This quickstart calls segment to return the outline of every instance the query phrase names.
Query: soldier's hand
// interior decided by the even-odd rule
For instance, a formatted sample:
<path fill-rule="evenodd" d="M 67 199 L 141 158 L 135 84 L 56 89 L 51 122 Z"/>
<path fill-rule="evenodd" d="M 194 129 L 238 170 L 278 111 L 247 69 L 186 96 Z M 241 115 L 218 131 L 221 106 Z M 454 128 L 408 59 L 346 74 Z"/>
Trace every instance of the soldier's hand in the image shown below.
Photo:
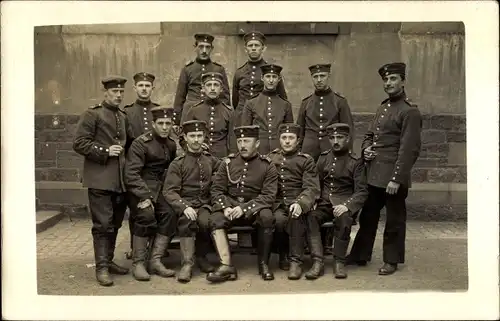
<path fill-rule="evenodd" d="M 363 150 L 363 156 L 366 161 L 370 161 L 374 159 L 376 157 L 377 153 L 374 151 L 372 146 L 370 146 Z"/>
<path fill-rule="evenodd" d="M 292 218 L 297 218 L 302 214 L 302 210 L 301 206 L 297 203 L 294 203 L 290 206 L 289 211 L 292 216 Z"/>
<path fill-rule="evenodd" d="M 196 221 L 197 217 L 197 212 L 191 207 L 189 207 L 185 209 L 183 213 L 191 220 L 194 221 Z"/>
<path fill-rule="evenodd" d="M 336 218 L 347 212 L 349 209 L 344 205 L 337 205 L 333 207 L 333 214 L 335 218 Z"/>
<path fill-rule="evenodd" d="M 137 206 L 140 209 L 144 209 L 150 206 L 153 208 L 154 208 L 151 199 L 146 199 L 144 200 L 139 202 Z"/>
<path fill-rule="evenodd" d="M 225 208 L 224 211 L 224 216 L 230 220 L 232 220 L 232 213 L 233 209 L 229 207 L 227 208 Z"/>
<path fill-rule="evenodd" d="M 400 185 L 399 183 L 392 181 L 390 181 L 387 186 L 386 191 L 389 195 L 393 195 L 397 193 L 399 189 Z"/>
<path fill-rule="evenodd" d="M 109 148 L 109 156 L 119 156 L 123 150 L 123 147 L 120 145 L 111 145 Z"/>
<path fill-rule="evenodd" d="M 243 211 L 240 206 L 236 206 L 238 207 L 233 208 L 232 213 L 232 219 L 237 219 L 244 215 Z"/>
<path fill-rule="evenodd" d="M 202 143 L 201 147 L 203 148 L 201 149 L 208 151 L 209 149 L 209 145 L 206 143 Z"/>

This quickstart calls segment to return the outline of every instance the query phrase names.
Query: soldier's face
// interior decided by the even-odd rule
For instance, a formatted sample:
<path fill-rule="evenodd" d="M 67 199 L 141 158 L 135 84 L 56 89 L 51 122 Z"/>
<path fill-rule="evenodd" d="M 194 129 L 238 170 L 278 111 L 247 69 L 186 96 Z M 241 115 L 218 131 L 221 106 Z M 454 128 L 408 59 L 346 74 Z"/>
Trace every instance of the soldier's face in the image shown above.
<path fill-rule="evenodd" d="M 218 98 L 222 90 L 222 87 L 220 82 L 215 80 L 206 81 L 203 87 L 205 93 L 209 98 L 213 99 Z"/>
<path fill-rule="evenodd" d="M 265 89 L 270 90 L 275 90 L 280 80 L 280 76 L 276 74 L 272 73 L 268 73 L 263 75 L 262 76 L 262 80 L 264 84 Z"/>
<path fill-rule="evenodd" d="M 111 88 L 106 90 L 104 94 L 106 102 L 114 106 L 119 106 L 121 103 L 124 97 L 124 89 L 122 88 Z"/>
<path fill-rule="evenodd" d="M 401 76 L 402 75 L 396 74 L 390 74 L 388 75 L 387 75 L 382 78 L 384 86 L 384 90 L 388 95 L 393 96 L 391 95 L 396 95 L 402 92 L 404 85 L 404 81 Z"/>
<path fill-rule="evenodd" d="M 237 144 L 238 150 L 240 154 L 243 158 L 248 158 L 254 155 L 257 151 L 260 144 L 260 141 L 256 138 L 249 138 L 243 137 L 245 138 L 238 138 L 237 140 Z"/>
<path fill-rule="evenodd" d="M 266 48 L 267 47 L 260 42 L 261 41 L 255 40 L 251 40 L 247 42 L 245 46 L 245 50 L 250 60 L 255 61 L 257 61 L 261 59 L 264 52 Z"/>
<path fill-rule="evenodd" d="M 195 51 L 197 55 L 197 58 L 202 60 L 206 60 L 210 57 L 213 47 L 210 43 L 204 42 L 199 42 L 196 44 Z"/>
<path fill-rule="evenodd" d="M 326 72 L 317 72 L 319 73 L 315 73 L 311 76 L 312 78 L 313 84 L 316 89 L 319 90 L 323 90 L 327 89 L 329 85 L 330 73 Z"/>
<path fill-rule="evenodd" d="M 202 131 L 198 131 L 194 132 L 189 132 L 183 135 L 186 141 L 188 149 L 193 152 L 198 152 L 202 149 L 202 145 L 204 141 L 205 135 L 206 134 Z"/>
<path fill-rule="evenodd" d="M 173 125 L 173 122 L 171 118 L 159 118 L 153 122 L 153 128 L 156 134 L 161 137 L 164 138 L 168 137 L 170 133 L 171 129 Z"/>
<path fill-rule="evenodd" d="M 298 138 L 296 134 L 292 133 L 282 133 L 280 136 L 280 144 L 282 148 L 285 152 L 289 152 L 294 151 L 297 146 L 298 142 Z"/>
<path fill-rule="evenodd" d="M 147 81 L 139 81 L 134 85 L 134 89 L 137 94 L 137 98 L 144 100 L 149 100 L 151 96 L 152 92 L 154 88 L 151 82 Z"/>
<path fill-rule="evenodd" d="M 348 147 L 349 137 L 348 135 L 340 134 L 334 134 L 329 136 L 330 143 L 332 147 L 333 151 L 337 152 L 346 150 Z"/>

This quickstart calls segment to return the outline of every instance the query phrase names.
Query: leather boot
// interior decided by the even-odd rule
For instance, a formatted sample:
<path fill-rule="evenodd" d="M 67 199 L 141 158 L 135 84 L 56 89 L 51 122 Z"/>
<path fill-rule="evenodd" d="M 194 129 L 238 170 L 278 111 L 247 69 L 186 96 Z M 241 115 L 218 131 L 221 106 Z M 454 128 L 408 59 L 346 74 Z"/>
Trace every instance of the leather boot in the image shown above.
<path fill-rule="evenodd" d="M 201 232 L 197 234 L 195 242 L 196 262 L 199 268 L 203 273 L 207 273 L 214 272 L 215 270 L 214 266 L 211 265 L 206 256 L 208 254 L 210 245 L 210 238 L 204 233 Z"/>
<path fill-rule="evenodd" d="M 303 272 L 300 264 L 297 262 L 292 261 L 291 263 L 290 261 L 290 268 L 288 274 L 288 279 L 293 280 L 297 280 L 301 278 Z"/>
<path fill-rule="evenodd" d="M 180 247 L 182 258 L 182 266 L 177 278 L 178 282 L 185 283 L 190 282 L 192 275 L 192 269 L 194 264 L 195 242 L 194 237 L 180 237 Z"/>
<path fill-rule="evenodd" d="M 157 234 L 152 245 L 151 254 L 149 262 L 149 268 L 151 273 L 166 278 L 175 276 L 175 271 L 170 269 L 166 268 L 161 261 L 161 257 L 162 258 L 169 243 L 169 237 L 159 234 Z"/>
<path fill-rule="evenodd" d="M 145 263 L 146 261 L 146 257 L 148 245 L 148 238 L 146 237 L 135 236 L 135 234 L 132 238 L 133 242 L 133 258 L 132 273 L 135 279 L 139 281 L 150 281 L 150 276 L 146 269 Z"/>
<path fill-rule="evenodd" d="M 324 274 L 324 260 L 322 242 L 321 235 L 309 235 L 309 247 L 311 251 L 311 256 L 313 260 L 313 264 L 311 268 L 305 275 L 306 279 L 313 280 L 317 279 Z"/>
<path fill-rule="evenodd" d="M 288 234 L 285 233 L 287 232 L 276 232 L 277 248 L 279 256 L 279 263 L 278 265 L 281 270 L 287 271 L 290 269 L 289 252 L 289 241 Z"/>
<path fill-rule="evenodd" d="M 114 257 L 114 253 L 116 245 L 117 236 L 117 232 L 113 232 L 115 233 L 110 233 L 109 238 L 108 256 L 109 264 L 109 273 L 114 274 L 121 275 L 125 275 L 129 273 L 129 269 L 118 265 L 114 262 L 113 261 Z"/>
<path fill-rule="evenodd" d="M 93 235 L 94 251 L 96 267 L 95 272 L 96 270 L 96 278 L 99 284 L 103 286 L 110 286 L 114 283 L 110 275 L 108 270 L 109 266 L 108 255 L 108 247 L 109 245 L 107 237 L 103 235 Z"/>
<path fill-rule="evenodd" d="M 288 279 L 293 280 L 297 280 L 301 278 L 303 272 L 301 266 L 303 262 L 304 240 L 303 236 L 298 236 L 294 235 L 289 237 L 290 251 L 290 267 L 288 275 Z"/>
<path fill-rule="evenodd" d="M 269 267 L 269 261 L 271 252 L 271 248 L 273 239 L 273 228 L 260 228 L 259 226 L 258 233 L 259 231 L 258 240 L 258 254 L 259 272 L 263 280 L 269 281 L 274 279 L 274 275 Z"/>
<path fill-rule="evenodd" d="M 334 272 L 335 278 L 340 279 L 347 278 L 347 272 L 345 266 L 346 254 L 350 240 L 349 237 L 347 240 L 343 240 L 336 237 L 334 240 L 333 252 L 334 256 Z"/>
<path fill-rule="evenodd" d="M 378 274 L 381 275 L 390 275 L 396 272 L 398 265 L 396 264 L 384 263 L 384 265 L 379 269 Z"/>
<path fill-rule="evenodd" d="M 211 282 L 215 283 L 222 282 L 229 280 L 233 281 L 237 279 L 237 272 L 231 261 L 230 249 L 229 244 L 225 230 L 221 229 L 212 231 L 212 236 L 215 244 L 216 250 L 219 256 L 221 265 L 213 272 L 207 274 L 206 279 Z"/>

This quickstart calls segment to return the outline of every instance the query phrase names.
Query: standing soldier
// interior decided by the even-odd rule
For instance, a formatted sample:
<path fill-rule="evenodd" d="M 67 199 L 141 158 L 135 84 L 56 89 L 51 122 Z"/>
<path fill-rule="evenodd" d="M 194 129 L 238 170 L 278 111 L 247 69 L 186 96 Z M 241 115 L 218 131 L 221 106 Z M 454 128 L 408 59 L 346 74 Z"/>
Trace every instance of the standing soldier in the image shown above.
<path fill-rule="evenodd" d="M 120 76 L 111 76 L 102 80 L 104 92 L 104 101 L 91 107 L 83 113 L 78 124 L 73 143 L 73 149 L 79 154 L 84 156 L 83 183 L 88 189 L 89 204 L 93 225 L 91 230 L 92 234 L 96 266 L 96 279 L 101 286 L 113 286 L 113 281 L 109 274 L 128 274 L 128 269 L 119 266 L 113 262 L 117 233 L 122 224 L 126 208 L 125 187 L 122 174 L 125 163 L 125 151 L 128 146 L 128 138 L 131 134 L 129 125 L 124 111 L 119 108 L 124 95 L 124 86 L 127 80 Z"/>
<path fill-rule="evenodd" d="M 207 97 L 204 101 L 201 101 L 190 108 L 187 112 L 185 111 L 182 116 L 182 123 L 192 120 L 200 120 L 205 122 L 208 126 L 206 134 L 210 153 L 219 158 L 225 157 L 231 152 L 235 152 L 236 145 L 232 122 L 233 122 L 233 108 L 229 105 L 220 100 L 220 96 L 224 82 L 224 76 L 216 72 L 211 72 L 202 75 L 202 82 L 204 91 Z"/>
<path fill-rule="evenodd" d="M 266 49 L 266 38 L 262 33 L 255 31 L 244 34 L 243 38 L 245 45 L 245 50 L 248 56 L 248 61 L 236 70 L 233 80 L 232 97 L 232 105 L 235 110 L 235 126 L 240 126 L 242 112 L 245 104 L 248 99 L 253 97 L 258 94 L 265 88 L 262 79 L 262 75 L 260 67 L 268 63 L 263 58 L 263 54 Z M 277 90 L 277 94 L 286 100 L 287 98 L 283 80 L 278 82 Z"/>
<path fill-rule="evenodd" d="M 345 267 L 346 253 L 349 245 L 352 222 L 352 216 L 360 210 L 367 198 L 366 175 L 363 159 L 355 159 L 349 151 L 350 129 L 349 124 L 337 123 L 327 127 L 327 133 L 332 147 L 331 150 L 322 152 L 317 162 L 317 167 L 321 184 L 321 195 L 316 209 L 307 216 L 309 243 L 313 264 L 310 270 L 304 275 L 308 279 L 316 279 L 324 273 L 324 261 L 323 248 L 320 230 L 322 223 L 333 220 L 334 224 L 334 246 L 333 250 L 334 260 L 334 270 L 335 278 L 347 278 Z"/>
<path fill-rule="evenodd" d="M 151 108 L 152 120 L 152 130 L 143 134 L 134 140 L 127 154 L 127 160 L 124 173 L 129 199 L 131 215 L 134 220 L 133 233 L 133 277 L 139 281 L 150 281 L 150 276 L 145 265 L 148 249 L 148 243 L 151 242 L 151 252 L 149 260 L 149 272 L 164 277 L 171 277 L 175 276 L 175 271 L 168 269 L 162 264 L 161 259 L 171 239 L 175 235 L 176 223 L 175 213 L 161 193 L 169 164 L 176 156 L 176 143 L 169 137 L 173 122 L 173 108 L 161 107 Z"/>
<path fill-rule="evenodd" d="M 259 95 L 255 96 L 247 101 L 243 110 L 241 121 L 241 126 L 258 125 L 260 129 L 260 138 L 259 153 L 262 155 L 267 155 L 273 150 L 280 147 L 278 133 L 279 126 L 283 123 L 294 123 L 293 115 L 291 103 L 279 96 L 276 89 L 281 79 L 280 73 L 283 67 L 273 64 L 270 64 L 261 66 L 262 76 L 261 78 L 264 84 L 264 89 Z"/>
<path fill-rule="evenodd" d="M 317 64 L 309 67 L 312 79 L 315 89 L 314 93 L 303 99 L 298 114 L 297 124 L 301 125 L 301 137 L 303 137 L 300 146 L 302 152 L 311 155 L 316 161 L 321 153 L 331 148 L 326 132 L 326 127 L 334 123 L 344 123 L 349 124 L 353 133 L 353 123 L 351 111 L 346 98 L 331 89 L 329 84 L 330 76 L 331 64 Z M 348 147 L 352 148 L 353 139 Z"/>
<path fill-rule="evenodd" d="M 206 95 L 202 89 L 201 75 L 210 72 L 217 72 L 223 75 L 221 101 L 226 104 L 230 104 L 230 100 L 229 86 L 225 68 L 221 65 L 211 60 L 210 56 L 213 49 L 213 44 L 214 36 L 207 34 L 195 34 L 195 51 L 197 56 L 195 60 L 187 63 L 181 71 L 178 82 L 174 103 L 175 112 L 174 117 L 174 122 L 178 127 L 181 123 L 182 113 L 187 111 L 191 106 L 202 100 L 206 99 Z"/>
<path fill-rule="evenodd" d="M 396 271 L 398 263 L 404 263 L 405 257 L 406 209 L 406 200 L 411 183 L 411 170 L 420 153 L 421 143 L 421 129 L 422 125 L 421 114 L 416 106 L 409 102 L 404 89 L 406 70 L 406 65 L 402 63 L 390 63 L 381 67 L 378 71 L 383 81 L 385 91 L 389 96 L 379 107 L 362 144 L 362 155 L 367 164 L 369 197 L 361 212 L 359 220 L 360 229 L 357 234 L 350 253 L 348 263 L 352 264 L 365 265 L 371 259 L 381 208 L 386 207 L 386 222 L 383 243 L 383 258 L 384 264 L 379 270 L 379 275 L 390 275 Z"/>
<path fill-rule="evenodd" d="M 210 227 L 216 248 L 219 255 L 221 264 L 217 270 L 207 275 L 207 280 L 215 283 L 237 278 L 237 273 L 231 261 L 227 236 L 227 231 L 231 226 L 244 225 L 257 225 L 258 233 L 258 267 L 259 273 L 264 280 L 273 280 L 274 276 L 269 267 L 269 263 L 275 220 L 272 211 L 272 207 L 276 198 L 278 177 L 277 171 L 269 158 L 258 153 L 259 141 L 259 126 L 242 126 L 235 129 L 239 153 L 229 155 L 220 166 L 214 178 L 211 194 L 213 207 L 209 222 Z"/>
<path fill-rule="evenodd" d="M 298 147 L 300 128 L 297 124 L 281 124 L 279 131 L 281 148 L 272 151 L 269 155 L 279 174 L 277 199 L 273 208 L 276 221 L 276 239 L 279 249 L 279 265 L 281 269 L 287 270 L 287 263 L 288 245 L 289 243 L 290 262 L 288 278 L 292 280 L 300 279 L 302 272 L 301 264 L 303 258 L 306 222 L 306 218 L 309 212 L 313 207 L 320 192 L 320 185 L 315 163 L 312 157 L 299 151 Z"/>
<path fill-rule="evenodd" d="M 183 123 L 182 128 L 187 147 L 185 155 L 177 157 L 169 167 L 164 194 L 178 216 L 178 234 L 180 238 L 180 247 L 182 255 L 182 267 L 178 277 L 179 282 L 185 283 L 191 280 L 195 253 L 201 270 L 206 273 L 214 271 L 213 267 L 209 265 L 205 257 L 208 251 L 207 245 L 211 238 L 202 237 L 208 232 L 208 222 L 211 210 L 210 203 L 210 192 L 212 176 L 217 170 L 220 163 L 218 159 L 202 149 L 207 129 L 205 121 L 192 120 Z M 199 240 L 206 243 L 200 245 Z"/>

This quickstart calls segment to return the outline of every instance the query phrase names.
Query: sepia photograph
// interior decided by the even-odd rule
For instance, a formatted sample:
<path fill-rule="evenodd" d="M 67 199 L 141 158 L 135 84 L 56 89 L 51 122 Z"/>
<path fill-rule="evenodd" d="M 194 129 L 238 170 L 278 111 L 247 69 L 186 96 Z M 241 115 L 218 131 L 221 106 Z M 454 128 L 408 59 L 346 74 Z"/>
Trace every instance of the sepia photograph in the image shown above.
<path fill-rule="evenodd" d="M 24 190 L 34 194 L 36 245 L 34 295 L 45 298 L 100 297 L 136 304 L 140 298 L 196 295 L 201 300 L 216 300 L 221 295 L 244 301 L 247 295 L 269 296 L 344 293 L 345 297 L 359 293 L 436 293 L 467 294 L 472 286 L 470 261 L 482 255 L 471 256 L 470 219 L 473 214 L 478 225 L 499 224 L 476 217 L 485 209 L 477 208 L 471 213 L 471 165 L 470 156 L 470 114 L 480 106 L 470 106 L 466 43 L 469 27 L 460 19 L 425 21 L 382 19 L 378 21 L 336 18 L 320 20 L 255 18 L 191 19 L 185 14 L 184 21 L 164 20 L 44 24 L 31 27 L 33 48 L 33 169 L 33 184 Z M 296 296 L 289 304 L 301 304 Z M 284 318 L 275 312 L 269 318 Z"/>

